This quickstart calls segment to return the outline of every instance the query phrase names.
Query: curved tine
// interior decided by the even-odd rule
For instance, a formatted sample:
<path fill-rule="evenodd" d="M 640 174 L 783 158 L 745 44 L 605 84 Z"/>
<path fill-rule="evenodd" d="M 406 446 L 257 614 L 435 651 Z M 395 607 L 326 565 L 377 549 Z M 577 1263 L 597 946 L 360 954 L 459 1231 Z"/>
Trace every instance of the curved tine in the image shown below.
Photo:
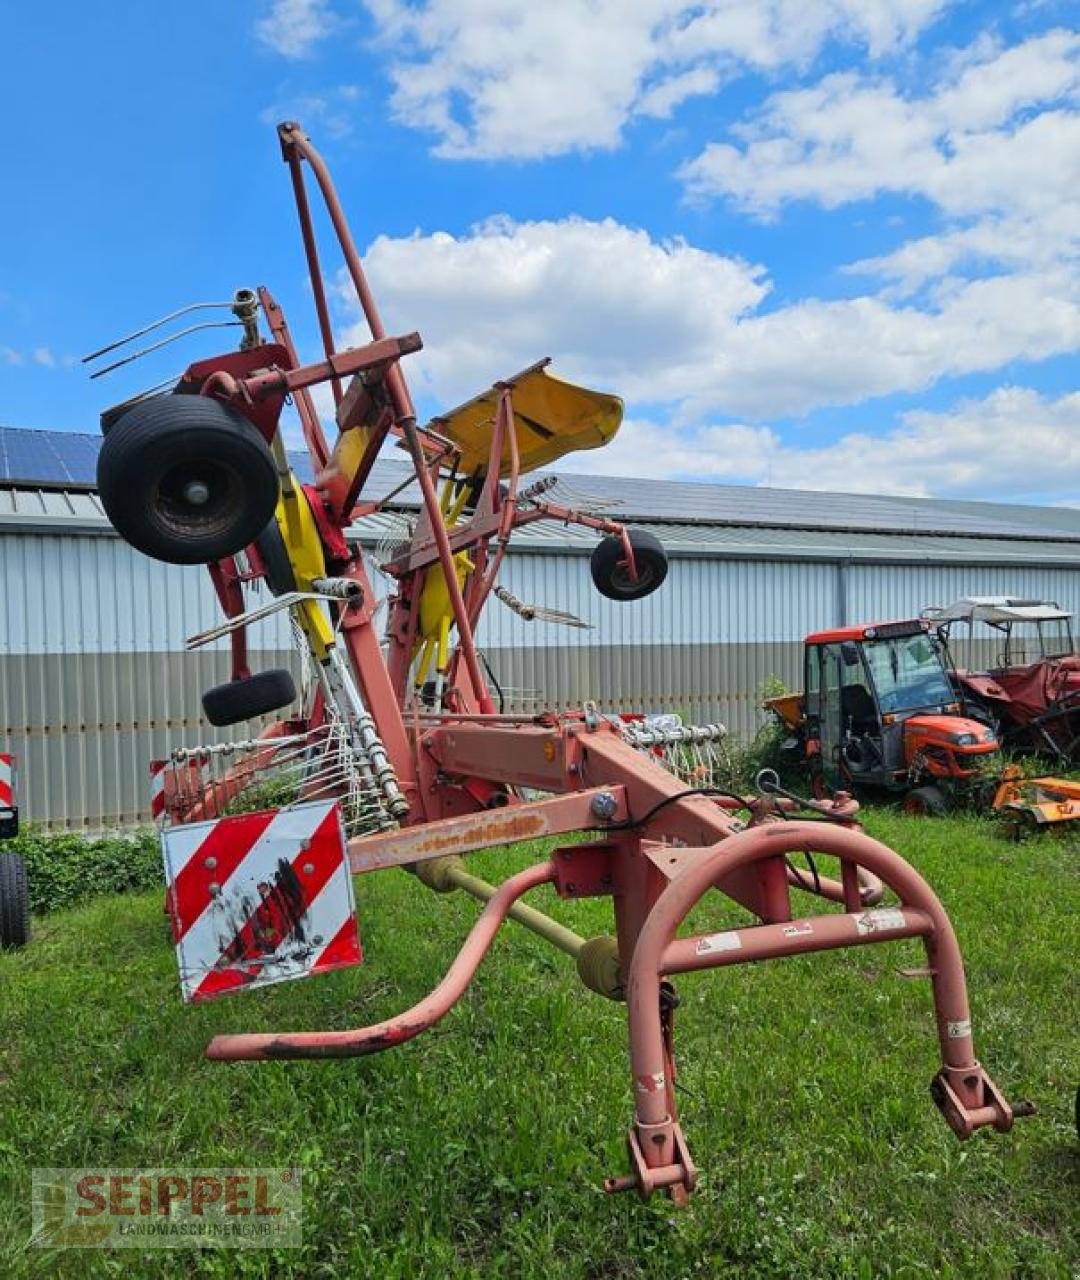
<path fill-rule="evenodd" d="M 429 995 L 408 1010 L 385 1021 L 362 1028 L 340 1031 L 295 1033 L 247 1034 L 215 1036 L 207 1048 L 206 1057 L 216 1060 L 353 1057 L 381 1051 L 410 1040 L 439 1021 L 462 996 L 514 902 L 529 890 L 556 878 L 556 863 L 547 861 L 521 871 L 504 882 L 488 902 L 442 981 Z"/>
<path fill-rule="evenodd" d="M 181 316 L 196 310 L 233 307 L 235 299 L 227 302 L 211 302 L 193 303 L 178 309 L 159 319 L 81 358 L 81 363 L 88 363 L 164 325 Z"/>
<path fill-rule="evenodd" d="M 90 376 L 91 380 L 97 379 L 123 366 L 146 356 L 192 333 L 207 329 L 222 327 L 237 327 L 241 325 L 242 321 L 227 321 L 223 322 L 205 322 L 187 327 L 151 345 L 95 371 Z"/>

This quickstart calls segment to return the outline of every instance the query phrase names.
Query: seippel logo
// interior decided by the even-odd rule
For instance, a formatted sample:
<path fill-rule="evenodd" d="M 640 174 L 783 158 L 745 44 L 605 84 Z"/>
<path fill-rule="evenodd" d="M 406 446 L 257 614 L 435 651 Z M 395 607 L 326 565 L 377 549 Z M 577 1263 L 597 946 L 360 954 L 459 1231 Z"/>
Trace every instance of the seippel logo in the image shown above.
<path fill-rule="evenodd" d="M 291 1247 L 301 1244 L 302 1189 L 300 1171 L 288 1168 L 251 1170 L 235 1169 L 191 1170 L 163 1169 L 38 1169 L 33 1171 L 33 1245 L 46 1249 L 121 1247 L 183 1247 L 218 1244 L 228 1247 Z"/>

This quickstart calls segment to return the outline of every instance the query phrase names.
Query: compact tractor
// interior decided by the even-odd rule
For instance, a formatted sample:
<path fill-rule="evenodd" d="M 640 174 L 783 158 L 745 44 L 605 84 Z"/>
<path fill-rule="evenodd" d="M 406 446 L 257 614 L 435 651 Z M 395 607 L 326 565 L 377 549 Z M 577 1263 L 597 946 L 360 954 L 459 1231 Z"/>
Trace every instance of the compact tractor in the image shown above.
<path fill-rule="evenodd" d="M 805 758 L 814 793 L 822 797 L 829 791 L 902 793 L 904 810 L 916 814 L 941 816 L 976 787 L 1000 746 L 991 727 L 967 714 L 952 682 L 946 650 L 926 620 L 915 620 L 846 627 L 810 634 L 804 641 L 804 692 L 770 699 L 766 704 L 793 733 L 787 745 Z"/>
<path fill-rule="evenodd" d="M 1029 1104 L 1010 1105 L 975 1056 L 963 964 L 953 928 L 934 892 L 904 859 L 857 827 L 854 803 L 730 793 L 701 769 L 722 728 L 620 721 L 587 702 L 573 711 L 509 714 L 475 640 L 478 617 L 494 601 L 528 619 L 560 615 L 497 588 L 498 573 L 518 528 L 538 520 L 573 521 L 597 532 L 593 583 L 626 608 L 664 583 L 668 561 L 655 539 L 556 502 L 549 475 L 525 476 L 571 450 L 603 445 L 620 426 L 621 402 L 556 379 L 543 361 L 421 425 L 405 377 L 419 334 L 387 334 L 324 161 L 296 123 L 277 130 L 294 189 L 323 353 L 302 363 L 279 305 L 264 287 L 219 303 L 238 328 L 239 347 L 193 363 L 174 381 L 106 412 L 98 475 L 102 502 L 121 535 L 141 551 L 169 562 L 207 564 L 226 619 L 188 645 L 230 641 L 234 678 L 203 699 L 211 723 L 253 722 L 247 738 L 179 749 L 151 766 L 153 806 L 162 819 L 167 900 L 185 999 L 203 1000 L 357 964 L 362 955 L 351 877 L 402 867 L 435 892 L 465 892 L 486 903 L 442 981 L 412 1008 L 372 1026 L 218 1035 L 207 1050 L 215 1061 L 351 1058 L 389 1049 L 423 1033 L 452 1010 L 508 918 L 569 955 L 585 988 L 626 1008 L 634 1118 L 626 1138 L 630 1170 L 604 1186 L 686 1199 L 698 1176 L 678 1119 L 675 1085 L 675 979 L 684 972 L 918 937 L 925 946 L 942 1065 L 930 1089 L 949 1126 L 963 1139 L 985 1125 L 1005 1132 Z M 355 348 L 337 349 L 309 202 L 306 173 L 314 174 L 371 338 Z M 375 459 L 395 447 L 409 458 L 422 507 L 372 563 L 349 534 L 353 521 L 387 509 L 394 493 L 373 492 Z M 519 899 L 545 884 L 567 900 L 600 896 L 612 900 L 612 932 L 586 938 Z M 289 671 L 251 672 L 246 633 L 276 611 L 293 623 L 301 687 Z M 496 887 L 471 874 L 464 861 L 478 849 L 536 841 L 547 838 L 546 853 Z M 296 404 L 314 478 L 302 483 L 282 446 L 281 411 L 288 398 Z M 310 392 L 325 386 L 334 424 L 328 438 Z M 923 753 L 961 721 L 929 718 Z M 690 911 L 707 896 L 708 925 L 679 932 Z M 792 895 L 841 907 L 811 913 Z"/>

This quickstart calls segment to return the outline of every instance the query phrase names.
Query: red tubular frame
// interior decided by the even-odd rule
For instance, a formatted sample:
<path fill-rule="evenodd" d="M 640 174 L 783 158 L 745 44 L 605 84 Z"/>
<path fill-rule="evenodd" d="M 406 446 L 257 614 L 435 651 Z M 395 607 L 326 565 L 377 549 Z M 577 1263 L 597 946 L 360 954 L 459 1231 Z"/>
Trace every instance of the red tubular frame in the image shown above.
<path fill-rule="evenodd" d="M 961 956 L 952 926 L 940 903 L 921 877 L 896 853 L 861 832 L 834 826 L 793 822 L 745 830 L 704 851 L 660 895 L 637 936 L 627 980 L 632 1071 L 637 1119 L 631 1136 L 650 1174 L 680 1165 L 682 1141 L 678 1130 L 670 1070 L 661 1021 L 661 981 L 666 974 L 916 936 L 923 937 L 932 984 L 943 1069 L 935 1082 L 948 1103 L 938 1100 L 952 1128 L 963 1138 L 987 1123 L 1004 1132 L 1011 1128 L 1014 1113 L 989 1080 L 974 1055 L 966 985 Z M 694 905 L 722 879 L 754 864 L 798 851 L 830 854 L 874 872 L 900 897 L 902 922 L 877 931 L 872 913 L 814 917 L 805 933 L 779 923 L 729 931 L 723 949 L 705 951 L 699 938 L 675 940 L 676 931 Z M 685 1181 L 667 1176 L 642 1190 Z"/>
<path fill-rule="evenodd" d="M 230 1060 L 353 1057 L 378 1052 L 410 1040 L 439 1021 L 462 996 L 514 903 L 532 888 L 556 880 L 555 863 L 548 862 L 535 865 L 508 878 L 488 902 L 441 983 L 424 999 L 402 1014 L 364 1028 L 342 1031 L 234 1035 L 216 1036 L 207 1048 L 207 1058 Z"/>
<path fill-rule="evenodd" d="M 987 1124 L 1006 1131 L 1026 1106 L 1010 1107 L 974 1057 L 965 979 L 957 941 L 943 908 L 921 877 L 898 855 L 852 826 L 854 805 L 818 810 L 833 821 L 785 821 L 760 798 L 714 798 L 692 792 L 593 713 L 529 718 L 495 715 L 472 631 L 495 582 L 511 531 L 548 515 L 621 537 L 627 571 L 637 576 L 626 528 L 540 501 L 518 507 L 519 459 L 510 379 L 496 385 L 498 404 L 487 476 L 468 520 L 447 529 L 434 483 L 447 443 L 418 427 L 399 359 L 421 345 L 417 334 L 388 338 L 325 164 L 296 124 L 282 124 L 278 133 L 292 179 L 325 359 L 300 367 L 281 311 L 264 288 L 258 294 L 275 340 L 262 357 L 232 355 L 191 367 L 184 387 L 229 398 L 270 436 L 286 393 L 296 393 L 304 434 L 317 472 L 317 490 L 307 490 L 331 571 L 362 584 L 363 604 L 337 614 L 342 644 L 410 808 L 403 831 L 354 838 L 349 846 L 350 867 L 357 873 L 561 833 L 592 831 L 594 842 L 563 847 L 552 858 L 511 876 L 493 895 L 440 984 L 411 1010 L 370 1027 L 340 1031 L 218 1036 L 207 1051 L 215 1059 L 355 1057 L 401 1044 L 438 1022 L 462 995 L 516 900 L 539 884 L 554 883 L 562 897 L 611 896 L 627 1005 L 636 1120 L 628 1138 L 633 1175 L 608 1181 L 608 1190 L 667 1188 L 677 1199 L 692 1189 L 696 1175 L 676 1118 L 672 1022 L 663 991 L 673 973 L 918 936 L 926 947 L 943 1066 L 931 1089 L 949 1124 L 961 1138 Z M 424 516 L 409 548 L 387 568 L 401 584 L 388 618 L 389 659 L 384 658 L 373 623 L 374 597 L 361 559 L 343 541 L 353 503 L 381 446 L 393 431 L 407 444 L 422 495 Z M 446 707 L 428 713 L 408 704 L 408 679 L 424 575 L 436 567 L 444 575 L 457 632 Z M 304 177 L 304 161 L 315 175 L 373 339 L 366 347 L 336 352 Z M 694 904 L 714 890 L 752 912 L 760 923 L 701 938 L 678 938 L 677 930 Z M 307 389 L 327 380 L 333 387 L 341 434 L 330 450 Z M 225 612 L 236 616 L 243 602 L 235 564 L 222 562 L 211 569 Z M 792 887 L 844 904 L 844 913 L 793 920 Z M 795 853 L 832 855 L 840 860 L 839 881 L 800 872 L 790 861 Z M 464 593 L 458 583 L 453 556 L 465 548 L 474 550 L 476 567 Z M 515 790 L 524 786 L 550 792 L 545 800 L 522 804 Z M 886 886 L 899 897 L 900 907 L 873 912 Z M 246 669 L 241 632 L 233 640 L 236 672 Z M 510 468 L 505 494 L 499 480 L 507 448 Z M 194 811 L 204 817 L 209 803 L 201 795 Z M 343 393 L 340 380 L 362 373 Z"/>

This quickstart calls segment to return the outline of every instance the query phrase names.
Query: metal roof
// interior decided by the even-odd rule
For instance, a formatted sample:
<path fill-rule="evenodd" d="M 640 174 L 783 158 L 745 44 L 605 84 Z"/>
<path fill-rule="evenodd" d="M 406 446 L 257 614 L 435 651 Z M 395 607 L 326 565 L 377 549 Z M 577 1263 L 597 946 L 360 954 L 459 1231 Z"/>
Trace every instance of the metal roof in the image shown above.
<path fill-rule="evenodd" d="M 655 533 L 671 554 L 679 557 L 777 561 L 988 565 L 1080 569 L 1080 543 L 1065 541 L 1040 541 L 913 533 L 850 532 L 635 521 L 635 527 Z M 95 493 L 52 486 L 29 488 L 0 485 L 0 532 L 93 534 L 110 536 L 114 532 Z M 590 554 L 598 536 L 588 529 L 543 520 L 515 532 L 512 547 L 516 554 Z M 384 511 L 356 521 L 349 534 L 369 547 L 395 543 L 408 536 L 409 512 Z"/>
<path fill-rule="evenodd" d="M 717 539 L 722 528 L 754 529 L 765 543 L 767 530 L 797 530 L 860 534 L 889 534 L 906 540 L 941 536 L 1009 541 L 1019 539 L 1048 543 L 1080 541 L 1080 509 L 862 494 L 851 494 L 559 473 L 559 487 L 552 499 L 636 523 L 707 527 L 709 539 Z M 99 435 L 0 427 L 0 484 L 33 489 L 57 486 L 70 490 L 94 488 Z M 372 474 L 370 493 L 381 495 L 408 479 L 411 464 L 392 455 L 379 460 Z M 391 505 L 408 508 L 420 504 L 416 485 L 408 485 Z M 303 480 L 313 479 L 307 454 L 289 454 L 294 467 Z M 1039 552 L 1030 546 L 1022 554 L 1029 559 Z"/>

